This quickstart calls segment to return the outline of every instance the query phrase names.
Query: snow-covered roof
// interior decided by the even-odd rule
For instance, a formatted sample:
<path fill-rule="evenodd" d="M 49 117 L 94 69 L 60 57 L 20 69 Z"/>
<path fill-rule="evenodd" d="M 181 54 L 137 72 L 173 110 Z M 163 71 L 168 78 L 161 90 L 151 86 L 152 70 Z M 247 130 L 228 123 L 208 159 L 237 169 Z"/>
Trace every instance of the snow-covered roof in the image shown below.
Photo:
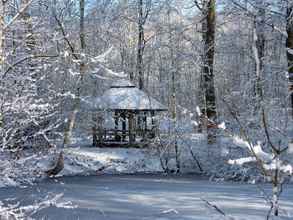
<path fill-rule="evenodd" d="M 94 108 L 99 109 L 122 110 L 150 110 L 165 111 L 168 109 L 156 100 L 148 95 L 148 94 L 137 88 L 130 82 L 126 80 L 120 80 L 112 84 L 111 88 L 104 93 L 101 97 L 93 99 L 91 105 L 94 105 Z"/>
<path fill-rule="evenodd" d="M 135 85 L 128 80 L 122 79 L 120 80 L 118 80 L 112 83 L 111 88 L 122 88 L 135 87 Z"/>

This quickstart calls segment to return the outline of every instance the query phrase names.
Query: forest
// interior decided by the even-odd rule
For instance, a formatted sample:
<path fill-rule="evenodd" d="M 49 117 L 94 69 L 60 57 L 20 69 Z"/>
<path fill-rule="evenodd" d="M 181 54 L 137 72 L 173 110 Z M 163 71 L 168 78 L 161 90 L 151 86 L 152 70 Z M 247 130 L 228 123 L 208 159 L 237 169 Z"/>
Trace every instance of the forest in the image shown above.
<path fill-rule="evenodd" d="M 293 0 L 0 0 L 0 219 L 149 219 L 208 220 L 293 219 L 292 175 L 293 171 Z"/>

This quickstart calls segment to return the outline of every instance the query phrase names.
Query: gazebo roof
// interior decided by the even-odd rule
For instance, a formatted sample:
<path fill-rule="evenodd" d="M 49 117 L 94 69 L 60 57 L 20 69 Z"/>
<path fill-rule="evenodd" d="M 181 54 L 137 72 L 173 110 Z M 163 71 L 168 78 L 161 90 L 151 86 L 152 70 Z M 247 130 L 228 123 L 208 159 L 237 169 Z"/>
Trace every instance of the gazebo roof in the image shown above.
<path fill-rule="evenodd" d="M 158 111 L 165 111 L 168 109 L 156 100 L 143 91 L 137 88 L 130 82 L 126 80 L 120 80 L 113 83 L 110 89 L 106 91 L 101 97 L 95 99 L 94 104 L 96 109 L 115 110 L 132 110 L 147 111 L 151 110 Z"/>
<path fill-rule="evenodd" d="M 118 80 L 112 83 L 111 88 L 132 88 L 136 86 L 128 80 L 125 80 L 121 79 L 123 80 Z"/>

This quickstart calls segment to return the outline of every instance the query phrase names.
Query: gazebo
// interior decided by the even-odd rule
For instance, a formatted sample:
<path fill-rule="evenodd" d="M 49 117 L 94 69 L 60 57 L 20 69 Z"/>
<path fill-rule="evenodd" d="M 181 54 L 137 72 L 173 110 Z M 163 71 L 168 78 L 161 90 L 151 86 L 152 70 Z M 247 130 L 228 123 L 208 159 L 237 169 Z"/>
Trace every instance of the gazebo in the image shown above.
<path fill-rule="evenodd" d="M 95 100 L 96 111 L 97 113 L 94 120 L 93 133 L 93 145 L 102 147 L 103 146 L 115 147 L 116 146 L 143 146 L 147 144 L 148 140 L 152 139 L 156 136 L 156 132 L 158 125 L 156 116 L 161 112 L 167 111 L 167 108 L 156 100 L 143 91 L 134 86 L 129 80 L 120 80 L 113 83 L 110 88 L 102 96 Z"/>

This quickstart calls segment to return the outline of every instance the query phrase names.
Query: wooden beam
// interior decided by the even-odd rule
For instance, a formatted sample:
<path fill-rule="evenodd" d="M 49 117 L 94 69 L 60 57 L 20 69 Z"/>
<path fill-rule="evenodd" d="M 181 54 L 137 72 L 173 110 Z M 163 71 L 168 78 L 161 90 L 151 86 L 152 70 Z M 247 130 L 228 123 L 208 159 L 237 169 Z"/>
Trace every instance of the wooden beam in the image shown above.
<path fill-rule="evenodd" d="M 129 113 L 128 119 L 129 127 L 129 144 L 133 144 L 135 141 L 135 137 L 133 133 L 134 125 L 134 118 L 132 113 Z"/>
<path fill-rule="evenodd" d="M 119 114 L 116 110 L 114 114 L 115 126 L 115 140 L 118 141 L 119 141 L 118 131 L 119 125 Z"/>
<path fill-rule="evenodd" d="M 122 140 L 125 141 L 126 135 L 126 115 L 125 111 L 122 115 Z"/>

